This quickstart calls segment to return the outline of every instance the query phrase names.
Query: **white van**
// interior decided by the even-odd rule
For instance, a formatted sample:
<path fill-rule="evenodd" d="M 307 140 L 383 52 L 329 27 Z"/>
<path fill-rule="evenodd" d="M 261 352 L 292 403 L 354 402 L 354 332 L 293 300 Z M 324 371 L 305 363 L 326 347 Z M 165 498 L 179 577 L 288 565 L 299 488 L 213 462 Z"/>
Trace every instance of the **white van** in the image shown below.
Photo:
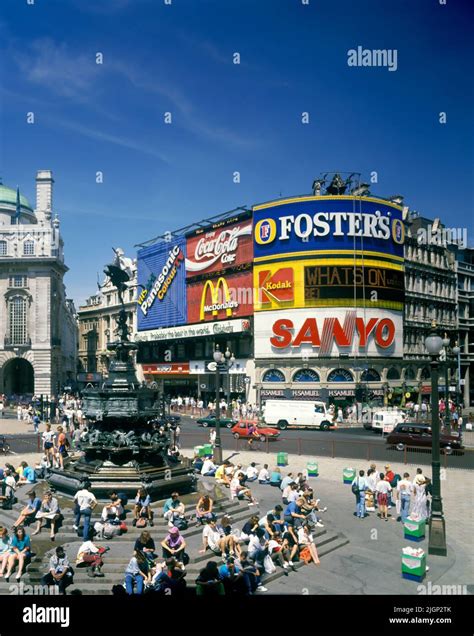
<path fill-rule="evenodd" d="M 405 413 L 399 410 L 393 409 L 379 410 L 374 412 L 372 419 L 372 429 L 374 432 L 378 432 L 386 434 L 391 433 L 397 425 L 404 422 L 406 417 Z"/>
<path fill-rule="evenodd" d="M 305 428 L 312 427 L 327 431 L 332 425 L 331 417 L 327 410 L 324 402 L 314 401 L 286 400 L 267 400 L 263 409 L 263 416 L 265 424 L 278 427 L 281 430 L 291 427 L 298 427 Z"/>

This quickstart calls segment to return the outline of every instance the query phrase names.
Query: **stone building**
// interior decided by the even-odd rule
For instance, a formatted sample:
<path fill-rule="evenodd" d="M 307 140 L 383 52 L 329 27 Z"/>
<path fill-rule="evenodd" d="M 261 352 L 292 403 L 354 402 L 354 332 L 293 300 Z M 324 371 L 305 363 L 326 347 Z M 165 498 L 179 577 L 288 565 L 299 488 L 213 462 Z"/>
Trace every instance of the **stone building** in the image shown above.
<path fill-rule="evenodd" d="M 58 215 L 53 213 L 53 182 L 52 172 L 48 170 L 39 170 L 36 179 L 36 205 L 34 209 L 26 198 L 17 191 L 4 185 L 0 186 L 0 391 L 8 395 L 53 395 L 75 378 L 77 354 L 77 328 L 73 301 L 67 298 L 63 278 L 68 269 L 64 261 L 64 248 Z"/>
<path fill-rule="evenodd" d="M 89 382 L 98 382 L 108 374 L 110 353 L 107 349 L 107 344 L 116 339 L 115 331 L 117 326 L 117 320 L 120 308 L 117 289 L 106 278 L 97 293 L 87 298 L 85 305 L 80 306 L 78 310 L 79 342 L 79 349 L 78 353 L 80 369 L 78 380 L 79 385 Z M 124 259 L 132 272 L 132 278 L 127 285 L 127 289 L 124 293 L 124 303 L 128 316 L 129 326 L 131 334 L 136 333 L 136 306 L 137 272 L 136 260 Z"/>
<path fill-rule="evenodd" d="M 474 403 L 474 248 L 460 249 L 457 255 L 458 301 L 458 330 L 459 336 L 458 343 L 461 349 L 459 362 L 461 367 L 460 380 L 460 387 L 464 400 L 464 406 L 468 407 Z"/>

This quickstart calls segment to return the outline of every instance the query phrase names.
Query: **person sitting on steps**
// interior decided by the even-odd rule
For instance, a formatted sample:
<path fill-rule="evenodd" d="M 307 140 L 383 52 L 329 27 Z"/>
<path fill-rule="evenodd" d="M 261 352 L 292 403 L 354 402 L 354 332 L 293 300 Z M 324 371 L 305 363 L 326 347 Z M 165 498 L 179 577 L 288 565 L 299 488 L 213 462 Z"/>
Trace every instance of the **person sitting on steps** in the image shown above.
<path fill-rule="evenodd" d="M 135 500 L 133 526 L 137 526 L 137 521 L 141 518 L 147 519 L 151 527 L 154 525 L 153 520 L 153 513 L 151 510 L 151 499 L 147 492 L 145 488 L 141 487 L 138 491 Z"/>

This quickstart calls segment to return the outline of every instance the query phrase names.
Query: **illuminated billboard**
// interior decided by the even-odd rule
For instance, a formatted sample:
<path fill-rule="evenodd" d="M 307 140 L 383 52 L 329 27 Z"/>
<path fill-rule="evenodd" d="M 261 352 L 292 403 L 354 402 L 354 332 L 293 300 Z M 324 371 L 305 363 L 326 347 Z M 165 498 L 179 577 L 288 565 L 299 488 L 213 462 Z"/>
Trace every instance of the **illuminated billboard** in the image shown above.
<path fill-rule="evenodd" d="M 223 274 L 197 282 L 187 283 L 187 311 L 188 323 L 229 319 L 253 314 L 253 279 L 251 270 L 228 274 Z"/>
<path fill-rule="evenodd" d="M 187 318 L 185 267 L 186 243 L 184 237 L 178 237 L 169 242 L 158 243 L 142 249 L 137 254 L 139 296 L 137 302 L 137 325 L 138 331 L 163 327 L 168 327 L 186 324 Z"/>
<path fill-rule="evenodd" d="M 201 228 L 187 235 L 186 275 L 188 279 L 193 277 L 207 275 L 225 270 L 250 264 L 253 258 L 252 222 L 249 212 L 244 214 Z"/>
<path fill-rule="evenodd" d="M 262 359 L 302 357 L 308 359 L 322 357 L 403 357 L 403 328 L 401 312 L 375 309 L 364 309 L 316 308 L 314 309 L 294 309 L 288 312 L 274 311 L 257 313 L 254 318 L 255 338 L 255 358 Z"/>
<path fill-rule="evenodd" d="M 274 261 L 254 267 L 255 305 L 255 312 L 282 309 L 331 306 L 344 307 L 378 307 L 402 311 L 404 300 L 404 278 L 403 265 L 399 263 L 383 262 L 367 257 L 354 263 L 354 258 L 318 258 L 314 257 L 306 259 Z"/>
<path fill-rule="evenodd" d="M 308 196 L 281 200 L 254 206 L 254 262 L 267 262 L 284 256 L 289 257 L 308 256 L 311 252 L 342 255 L 353 254 L 356 249 L 371 255 L 384 255 L 395 260 L 403 260 L 404 227 L 402 217 L 402 207 L 374 197 L 335 196 Z"/>

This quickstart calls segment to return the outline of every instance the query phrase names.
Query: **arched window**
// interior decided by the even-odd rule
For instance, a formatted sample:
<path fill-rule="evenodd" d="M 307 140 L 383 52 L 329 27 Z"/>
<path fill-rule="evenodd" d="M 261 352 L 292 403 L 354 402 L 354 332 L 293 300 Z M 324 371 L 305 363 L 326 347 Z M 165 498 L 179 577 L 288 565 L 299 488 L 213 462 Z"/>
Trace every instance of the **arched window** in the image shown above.
<path fill-rule="evenodd" d="M 430 370 L 428 367 L 424 367 L 421 372 L 421 380 L 429 380 L 431 376 Z"/>
<path fill-rule="evenodd" d="M 25 256 L 30 255 L 34 255 L 35 253 L 35 244 L 33 240 L 26 240 L 23 245 L 23 253 Z"/>
<path fill-rule="evenodd" d="M 353 382 L 354 380 L 352 373 L 346 369 L 338 368 L 340 369 L 335 369 L 331 371 L 328 375 L 327 382 Z"/>
<path fill-rule="evenodd" d="M 387 380 L 399 380 L 400 378 L 400 374 L 397 368 L 396 367 L 392 367 L 388 369 L 387 376 Z"/>
<path fill-rule="evenodd" d="M 270 369 L 266 371 L 265 371 L 263 375 L 262 380 L 264 382 L 283 382 L 285 381 L 285 377 L 283 373 L 279 370 L 277 369 Z"/>
<path fill-rule="evenodd" d="M 311 369 L 299 369 L 294 373 L 293 378 L 293 382 L 319 382 L 320 378 L 317 372 Z"/>
<path fill-rule="evenodd" d="M 0 243 L 0 256 L 6 256 L 7 254 L 7 243 L 5 240 L 1 240 Z"/>
<path fill-rule="evenodd" d="M 378 371 L 372 368 L 369 368 L 364 370 L 361 375 L 361 381 L 368 382 L 377 382 L 381 380 L 381 377 Z"/>
<path fill-rule="evenodd" d="M 405 379 L 408 380 L 415 380 L 416 378 L 416 372 L 414 368 L 410 366 L 406 368 L 405 375 Z"/>
<path fill-rule="evenodd" d="M 9 302 L 9 339 L 11 345 L 21 345 L 26 344 L 27 336 L 27 299 L 20 297 L 14 297 Z"/>

